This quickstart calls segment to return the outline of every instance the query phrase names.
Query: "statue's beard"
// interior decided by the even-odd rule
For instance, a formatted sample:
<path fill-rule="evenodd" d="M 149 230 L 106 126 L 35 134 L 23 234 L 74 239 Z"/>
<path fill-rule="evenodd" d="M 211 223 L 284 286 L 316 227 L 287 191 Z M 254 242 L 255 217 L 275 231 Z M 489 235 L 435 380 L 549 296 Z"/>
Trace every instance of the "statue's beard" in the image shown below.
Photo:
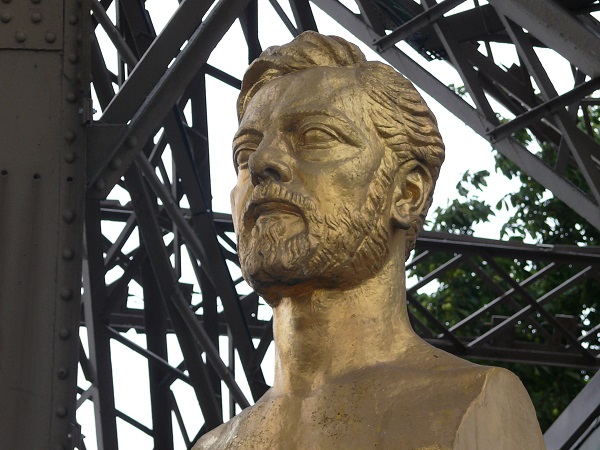
<path fill-rule="evenodd" d="M 385 157 L 370 186 L 366 202 L 358 211 L 352 211 L 346 206 L 321 214 L 311 199 L 288 191 L 280 184 L 270 181 L 256 187 L 249 204 L 260 199 L 281 200 L 288 205 L 288 211 L 278 211 L 273 214 L 259 215 L 257 219 L 252 219 L 252 205 L 248 208 L 238 231 L 238 252 L 244 277 L 254 289 L 272 304 L 292 290 L 316 288 L 349 288 L 372 276 L 381 270 L 389 255 L 389 242 L 390 226 L 383 221 L 383 211 L 387 205 L 392 161 Z"/>

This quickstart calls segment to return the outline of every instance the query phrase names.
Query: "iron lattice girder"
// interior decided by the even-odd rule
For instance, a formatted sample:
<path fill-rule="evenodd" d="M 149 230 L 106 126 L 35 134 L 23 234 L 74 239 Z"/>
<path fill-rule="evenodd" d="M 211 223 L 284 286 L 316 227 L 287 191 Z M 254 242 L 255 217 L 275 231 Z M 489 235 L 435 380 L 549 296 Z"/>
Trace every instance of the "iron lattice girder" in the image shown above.
<path fill-rule="evenodd" d="M 175 108 L 164 120 L 165 131 L 181 176 L 184 190 L 191 204 L 196 232 L 206 238 L 201 241 L 197 238 L 191 226 L 181 220 L 176 201 L 172 199 L 167 188 L 163 187 L 155 176 L 146 158 L 141 155 L 137 155 L 137 165 L 144 173 L 147 180 L 167 207 L 172 219 L 176 221 L 195 257 L 199 259 L 224 301 L 234 340 L 247 373 L 253 395 L 257 399 L 264 392 L 265 384 L 260 370 L 250 366 L 253 352 L 252 345 L 245 331 L 246 326 L 237 306 L 236 295 L 224 262 L 217 257 L 219 250 L 215 239 L 210 239 L 214 234 L 210 220 L 210 210 L 203 187 L 199 183 L 199 176 L 195 162 L 189 158 L 193 152 L 187 135 L 182 135 L 180 131 L 186 127 L 182 120 L 182 113 Z M 176 17 L 171 20 L 164 32 L 150 47 L 145 56 L 140 59 L 140 65 L 166 64 L 172 55 L 164 50 L 173 51 L 179 50 L 180 43 L 193 29 L 195 22 L 191 22 L 186 16 L 195 13 L 195 20 L 199 21 L 198 11 L 193 10 L 186 3 L 178 12 Z M 135 105 L 141 102 L 144 91 L 150 89 L 152 78 L 140 77 L 143 82 L 141 89 L 136 84 L 134 72 L 118 95 L 107 106 L 102 119 L 110 122 L 126 120 L 132 113 L 135 118 Z M 203 24 L 212 33 L 223 33 L 229 26 L 218 22 L 221 20 L 233 20 L 232 12 L 222 5 L 216 7 Z M 186 61 L 197 55 L 200 41 L 204 46 L 208 43 L 192 36 L 185 49 L 193 49 L 182 59 Z M 181 95 L 167 90 L 173 102 Z M 182 72 L 181 65 L 174 64 L 169 70 L 178 70 Z M 129 150 L 130 157 L 135 157 L 136 151 L 134 147 Z M 206 59 L 210 53 L 208 48 L 202 47 Z M 159 73 L 154 66 L 151 76 L 158 77 Z M 153 152 L 154 157 L 160 162 L 160 153 Z M 136 67 L 137 73 L 144 74 L 143 68 Z M 117 172 L 122 168 L 112 165 L 112 170 Z M 154 119 L 157 128 L 161 120 Z M 179 86 L 187 86 L 188 82 L 179 84 Z M 239 400 L 244 404 L 245 400 Z"/>
<path fill-rule="evenodd" d="M 90 117 L 89 56 L 87 49 L 90 34 L 88 18 L 89 5 L 87 1 L 63 0 L 32 5 L 28 2 L 2 2 L 0 9 L 0 200 L 0 418 L 0 445 L 4 448 L 71 448 L 79 443 L 79 429 L 76 423 L 77 329 L 79 325 L 85 165 L 85 126 Z"/>
<path fill-rule="evenodd" d="M 200 162 L 208 157 L 206 113 L 200 80 L 208 73 L 236 88 L 240 80 L 206 63 L 208 56 L 232 23 L 240 14 L 251 60 L 260 50 L 256 2 L 221 0 L 204 21 L 200 20 L 211 3 L 186 0 L 157 39 L 144 18 L 143 1 L 120 1 L 118 24 L 113 24 L 104 12 L 111 1 L 92 1 L 93 18 L 104 27 L 118 51 L 121 64 L 118 75 L 108 72 L 95 36 L 90 47 L 95 87 L 105 115 L 88 128 L 88 191 L 86 241 L 88 251 L 85 268 L 84 321 L 91 339 L 89 360 L 81 350 L 81 366 L 92 387 L 82 392 L 78 404 L 92 398 L 96 406 L 100 447 L 116 448 L 116 418 L 120 418 L 154 438 L 156 448 L 169 446 L 174 424 L 167 418 L 173 410 L 187 446 L 194 440 L 184 429 L 181 413 L 169 386 L 178 379 L 195 387 L 206 421 L 199 434 L 220 421 L 220 380 L 226 381 L 240 405 L 247 405 L 235 382 L 233 361 L 225 367 L 218 353 L 218 336 L 231 335 L 230 356 L 237 349 L 255 398 L 267 388 L 259 368 L 272 339 L 271 322 L 256 318 L 259 300 L 255 293 L 239 297 L 225 261 L 237 263 L 229 218 L 210 212 L 210 176 Z M 354 15 L 334 0 L 313 0 L 335 18 L 483 136 L 495 142 L 498 149 L 594 225 L 600 227 L 598 201 L 572 186 L 563 176 L 564 166 L 550 167 L 510 137 L 510 133 L 528 125 L 534 134 L 570 151 L 582 170 L 597 163 L 597 147 L 578 148 L 582 133 L 569 124 L 577 110 L 571 106 L 596 89 L 597 77 L 585 82 L 585 74 L 597 76 L 597 37 L 571 14 L 553 5 L 551 9 L 568 22 L 567 40 L 557 41 L 557 29 L 543 30 L 554 19 L 543 14 L 512 14 L 519 2 L 500 1 L 453 16 L 443 15 L 461 1 L 424 2 L 430 9 L 411 1 L 395 1 L 406 6 L 414 18 L 398 29 L 413 41 L 416 30 L 431 37 L 420 49 L 428 57 L 448 58 L 463 76 L 477 107 L 470 106 L 404 53 L 383 39 L 390 21 L 382 20 L 376 2 L 359 1 L 363 17 Z M 420 261 L 432 254 L 449 253 L 450 257 L 408 290 L 414 296 L 428 282 L 457 267 L 469 267 L 497 291 L 498 297 L 456 324 L 445 324 L 415 299 L 409 304 L 414 325 L 428 341 L 451 352 L 475 358 L 598 369 L 598 350 L 590 343 L 600 331 L 594 326 L 584 336 L 570 326 L 578 320 L 544 313 L 544 304 L 551 304 L 561 293 L 585 278 L 598 276 L 598 254 L 593 250 L 523 245 L 424 233 L 418 244 Z M 520 42 L 524 55 L 535 45 L 550 45 L 577 66 L 576 88 L 560 96 L 546 88 L 543 96 L 534 95 L 529 73 L 539 81 L 545 75 L 530 57 L 521 79 L 512 70 L 506 71 L 472 45 L 478 40 L 512 43 L 524 27 L 530 33 Z M 149 428 L 116 408 L 111 380 L 111 339 L 120 342 L 149 359 L 154 427 Z M 498 258 L 515 258 L 546 262 L 546 266 L 525 280 L 511 282 L 494 261 Z M 526 288 L 562 264 L 579 266 L 572 278 L 536 299 Z M 274 7 L 292 34 L 317 27 L 307 0 L 295 0 L 291 6 L 298 27 L 294 27 L 281 8 Z M 178 281 L 182 246 L 188 248 L 203 301 L 193 305 L 189 287 Z M 176 333 L 183 343 L 185 360 L 175 368 L 166 362 L 164 341 L 168 333 Z M 513 316 L 492 317 L 487 333 L 471 337 L 460 333 L 469 323 L 487 321 L 497 305 L 513 308 Z M 133 198 L 133 209 L 98 202 L 115 184 L 121 184 Z M 522 319 L 544 335 L 543 344 L 514 339 L 514 324 Z M 128 288 L 133 279 L 144 288 L 145 311 L 135 311 L 126 307 Z M 518 117 L 506 125 L 499 125 L 487 96 L 494 96 Z M 123 220 L 126 225 L 116 240 L 101 235 L 100 220 Z M 149 336 L 147 350 L 132 343 L 119 333 L 133 327 Z M 161 157 L 169 145 L 178 172 L 170 180 Z M 144 245 L 124 253 L 124 242 L 136 231 L 142 234 Z M 106 287 L 104 277 L 111 268 L 124 268 L 120 278 Z M 191 98 L 195 124 L 189 127 L 181 110 Z M 470 26 L 459 32 L 454 25 L 468 18 Z M 153 145 L 147 141 L 162 126 L 164 131 Z M 178 205 L 185 195 L 192 210 L 184 210 Z M 224 312 L 217 312 L 217 294 L 224 303 Z M 65 132 L 65 138 L 72 147 L 75 137 Z M 212 354 L 205 365 L 200 353 Z M 112 83 L 122 84 L 116 97 Z M 125 64 L 131 72 L 124 83 Z M 168 309 L 169 318 L 157 318 Z M 483 23 L 474 23 L 477 16 L 484 17 Z M 89 102 L 81 104 L 86 116 Z M 165 246 L 166 234 L 174 239 Z M 180 54 L 183 41 L 190 39 Z M 587 182 L 593 185 L 593 171 Z M 482 255 L 488 266 L 482 268 Z M 120 180 L 127 173 L 127 184 Z"/>
<path fill-rule="evenodd" d="M 126 111 L 133 113 L 128 123 L 116 140 L 116 145 L 97 148 L 90 142 L 91 151 L 98 159 L 88 164 L 88 186 L 93 186 L 90 194 L 100 198 L 106 197 L 148 139 L 158 131 L 165 116 L 182 95 L 187 87 L 206 62 L 212 51 L 247 4 L 249 0 L 220 0 L 206 19 L 200 23 L 188 40 L 187 44 L 170 67 L 166 68 L 170 60 L 169 55 L 178 50 L 188 36 L 184 33 L 171 40 L 168 33 L 156 39 L 140 62 L 159 67 L 160 78 L 153 81 L 152 78 L 136 82 L 135 70 L 132 74 L 132 81 L 127 82 L 108 107 L 102 120 L 110 124 L 114 124 L 111 112 L 123 110 L 117 104 L 122 103 L 127 106 Z M 190 22 L 189 17 L 194 17 L 200 22 L 201 14 L 186 15 L 179 10 L 165 30 L 179 30 L 178 26 L 180 18 L 186 23 Z M 169 51 L 164 52 L 160 49 L 163 42 L 169 43 Z M 146 78 L 144 70 L 138 69 L 140 80 Z M 130 100 L 126 94 L 133 91 L 134 98 Z M 193 21 L 185 30 L 195 29 Z M 201 2 L 208 9 L 208 2 Z M 134 87 L 128 91 L 127 84 Z M 124 123 L 123 119 L 117 123 Z M 138 108 L 137 103 L 142 102 Z"/>
<path fill-rule="evenodd" d="M 600 264 L 600 254 L 591 249 L 567 246 L 530 245 L 514 242 L 505 242 L 439 233 L 423 232 L 417 243 L 418 255 L 408 265 L 409 269 L 437 254 L 449 255 L 450 260 L 432 271 L 433 276 L 425 276 L 407 290 L 413 294 L 430 281 L 461 264 L 486 262 L 491 267 L 498 258 L 531 261 L 545 261 L 547 265 L 527 279 L 520 282 L 519 287 L 524 290 L 531 283 L 544 277 L 559 265 L 577 265 L 584 268 L 573 277 L 574 281 L 588 274 L 597 277 Z M 463 356 L 484 360 L 541 364 L 597 370 L 600 366 L 598 351 L 576 346 L 568 338 L 566 346 L 559 341 L 571 332 L 560 326 L 545 335 L 551 342 L 537 343 L 514 339 L 512 325 L 503 318 L 497 323 L 491 323 L 491 330 L 504 326 L 504 332 L 482 345 L 472 345 L 478 338 L 469 338 L 455 333 L 461 324 L 450 327 L 436 319 L 429 313 L 424 316 L 430 328 L 418 321 L 417 329 L 428 342 L 442 349 Z M 111 337 L 164 368 L 169 374 L 167 385 L 178 379 L 197 387 L 198 382 L 187 376 L 181 371 L 187 367 L 187 360 L 177 367 L 170 366 L 159 356 L 128 341 L 121 333 L 131 328 L 146 334 L 151 333 L 141 312 L 120 308 L 120 312 L 109 315 L 107 330 Z M 260 338 L 253 363 L 259 366 L 272 339 L 272 322 L 258 320 L 256 316 L 257 295 L 251 294 L 240 298 L 252 338 Z M 219 234 L 232 232 L 230 217 L 221 215 L 215 223 L 215 228 Z M 505 302 L 519 290 L 513 286 L 507 290 L 498 285 L 499 296 L 494 305 Z M 492 310 L 485 306 L 465 319 L 472 321 L 487 321 Z M 125 221 L 131 218 L 131 212 L 115 215 L 115 205 L 108 204 L 104 212 L 113 219 L 118 218 Z M 115 409 L 115 417 L 121 418 L 144 432 L 151 431 L 122 412 Z M 228 333 L 228 321 L 222 313 L 217 316 L 219 324 L 219 333 L 225 337 Z M 143 248 L 137 248 L 119 262 L 125 267 L 135 259 L 138 252 L 144 252 Z M 165 333 L 181 333 L 170 318 L 165 324 Z M 521 304 L 521 310 L 517 312 L 526 321 L 532 311 L 528 305 Z M 538 300 L 546 298 L 551 302 L 563 287 L 559 286 Z M 409 306 L 411 310 L 416 307 L 418 314 L 428 310 L 413 299 Z M 590 338 L 589 334 L 584 336 L 570 335 L 578 342 L 585 343 Z M 207 326 L 206 316 L 196 316 L 198 325 Z M 567 287 L 573 285 L 573 279 L 562 284 Z M 169 253 L 173 253 L 172 246 L 167 246 Z M 206 388 L 208 382 L 204 381 L 200 384 Z M 417 317 L 412 313 L 413 324 Z M 591 329 L 590 334 L 599 333 Z M 127 208 L 116 208 L 123 211 Z M 178 407 L 173 403 L 174 410 Z"/>
<path fill-rule="evenodd" d="M 514 87 L 522 91 L 526 84 L 506 82 L 505 70 L 496 65 L 491 58 L 476 51 L 478 60 L 486 60 L 489 66 L 497 68 L 502 73 L 496 82 L 494 73 L 487 70 L 480 74 L 481 63 L 465 56 L 474 52 L 473 47 L 477 39 L 498 40 L 496 32 L 487 36 L 477 36 L 473 42 L 456 39 L 456 27 L 444 27 L 445 17 L 431 16 L 426 29 L 421 30 L 422 34 L 428 36 L 434 32 L 433 27 L 439 26 L 436 32 L 441 44 L 446 40 L 445 54 L 448 49 L 457 56 L 452 62 L 457 69 L 477 106 L 473 108 L 467 102 L 456 95 L 428 71 L 395 46 L 383 50 L 378 45 L 385 37 L 375 32 L 361 17 L 354 14 L 336 0 L 312 0 L 317 5 L 385 59 L 472 128 L 477 133 L 491 142 L 498 151 L 558 197 L 595 227 L 600 229 L 600 208 L 592 187 L 592 197 L 570 183 L 564 176 L 564 168 L 553 168 L 508 135 L 498 139 L 493 138 L 495 130 L 501 131 L 511 123 L 499 125 L 487 99 L 487 91 L 511 111 L 515 111 L 515 105 L 510 98 L 517 98 L 526 111 L 537 107 L 556 112 L 565 111 L 556 107 L 561 101 L 557 95 L 551 95 L 541 102 L 532 87 L 526 95 L 511 92 Z M 585 174 L 589 170 L 596 171 L 600 158 L 597 144 L 591 139 L 582 139 L 580 130 L 572 130 L 576 140 L 569 142 L 569 148 L 578 164 L 578 169 Z M 584 48 L 584 52 L 593 52 L 600 47 L 600 38 L 588 30 L 577 32 L 572 24 L 578 20 L 557 5 L 551 4 L 551 10 L 562 16 L 569 15 L 571 45 L 594 43 Z M 577 91 L 565 94 L 572 103 L 578 103 L 595 85 L 595 80 L 584 88 L 576 86 Z M 535 132 L 549 123 L 559 131 L 555 126 L 553 117 L 537 115 L 538 121 L 520 126 L 528 126 Z M 537 28 L 542 17 L 536 15 L 537 26 L 526 22 L 523 16 L 519 18 L 519 24 L 530 31 L 529 36 L 542 39 L 531 30 Z M 500 86 L 509 97 L 497 96 L 498 92 L 488 85 L 480 85 L 478 78 L 482 76 L 491 81 L 493 86 Z M 583 59 L 572 55 L 567 49 L 561 48 L 561 53 L 576 66 Z M 398 2 L 409 9 L 425 12 L 424 8 L 409 0 Z M 561 27 L 556 27 L 544 38 L 552 44 Z M 501 41 L 510 41 L 508 32 L 503 29 Z M 595 77 L 595 71 L 584 65 L 584 71 Z M 595 178 L 591 176 L 586 179 L 593 185 Z M 455 21 L 464 12 L 450 17 Z M 581 158 L 593 162 L 587 166 Z M 538 70 L 537 75 L 546 75 Z M 545 3 L 543 7 L 548 8 L 549 3 Z M 526 120 L 533 119 L 531 114 Z"/>
<path fill-rule="evenodd" d="M 416 330 L 434 345 L 462 356 L 500 361 L 523 362 L 592 369 L 600 368 L 598 351 L 587 348 L 587 341 L 594 338 L 594 332 L 586 335 L 575 334 L 564 326 L 561 320 L 547 313 L 542 307 L 590 276 L 599 278 L 600 254 L 594 249 L 571 246 L 534 245 L 485 239 L 441 233 L 423 231 L 417 243 L 418 255 L 406 266 L 409 270 L 435 254 L 447 254 L 450 259 L 437 267 L 407 289 L 409 296 L 409 305 L 426 318 L 427 326 L 420 320 Z M 497 298 L 452 326 L 443 324 L 413 297 L 420 289 L 458 266 L 464 266 L 479 272 L 481 278 L 487 277 L 487 282 L 492 284 L 498 294 Z M 539 298 L 532 298 L 527 289 L 532 285 L 562 266 L 581 267 L 572 277 Z M 467 337 L 459 330 L 469 323 L 487 321 L 499 306 L 503 307 L 510 302 L 515 313 L 491 327 L 481 336 Z M 510 346 L 499 345 L 498 336 L 512 335 L 514 326 L 519 321 L 531 323 L 548 339 L 546 343 L 535 343 L 511 339 Z M 497 258 L 509 260 L 531 261 L 544 264 L 528 278 L 519 282 L 511 279 L 496 262 Z M 144 330 L 142 318 L 138 313 L 122 311 L 110 317 L 112 327 L 124 332 L 130 327 L 140 331 Z M 244 309 L 251 336 L 264 340 L 268 324 L 256 319 L 256 305 Z M 215 224 L 219 233 L 232 231 L 230 216 L 220 215 Z M 227 319 L 219 313 L 220 334 L 227 335 Z M 259 299 L 246 296 L 241 298 L 242 305 L 249 305 Z M 552 329 L 550 333 L 542 327 L 536 317 L 540 317 Z M 105 211 L 114 219 L 115 206 L 108 206 Z M 489 267 L 496 278 L 505 279 L 501 284 L 492 280 L 489 273 Z M 567 344 L 557 345 L 556 341 L 562 339 Z M 120 219 L 125 220 L 126 215 L 121 212 Z M 198 315 L 199 322 L 205 323 L 204 319 Z M 124 261 L 132 260 L 134 256 L 130 255 Z"/>
<path fill-rule="evenodd" d="M 596 277 L 597 258 L 594 253 L 576 248 L 552 249 L 467 239 L 458 243 L 451 235 L 439 236 L 425 234 L 418 243 L 424 253 L 417 258 L 425 258 L 427 253 L 451 252 L 453 256 L 410 289 L 413 294 L 430 281 L 454 268 L 469 266 L 498 291 L 498 298 L 454 325 L 443 323 L 416 300 L 410 302 L 411 319 L 421 335 L 434 345 L 463 356 L 499 361 L 521 362 L 598 369 L 597 351 L 586 347 L 597 331 L 592 330 L 584 337 L 569 327 L 572 322 L 545 312 L 543 303 L 553 301 L 563 291 L 591 274 Z M 441 23 L 436 29 L 436 45 L 446 45 L 445 54 L 450 55 L 465 77 L 480 110 L 471 107 L 393 46 L 385 52 L 389 60 L 402 70 L 403 65 L 413 71 L 412 78 L 419 80 L 423 78 L 446 96 L 446 103 L 455 106 L 479 133 L 491 137 L 499 125 L 486 97 L 486 92 L 506 101 L 521 123 L 528 123 L 535 132 L 549 137 L 558 145 L 562 136 L 554 122 L 534 122 L 541 117 L 538 111 L 555 113 L 595 87 L 594 80 L 559 98 L 541 99 L 532 95 L 531 86 L 500 68 L 461 37 L 457 41 Z M 166 129 L 154 146 L 151 158 L 137 158 L 137 164 L 143 168 L 148 184 L 164 205 L 157 218 L 163 234 L 173 232 L 182 238 L 179 244 L 187 245 L 196 258 L 202 255 L 202 243 L 197 241 L 186 222 L 200 212 L 203 218 L 212 222 L 200 228 L 202 241 L 217 236 L 230 247 L 211 252 L 238 264 L 234 244 L 226 234 L 232 231 L 229 217 L 213 215 L 201 203 L 204 196 L 188 183 L 181 186 L 179 194 L 174 193 L 159 157 L 168 142 L 176 156 L 190 143 L 179 139 L 168 121 L 175 120 L 181 127 L 183 118 L 170 116 L 163 124 Z M 566 182 L 559 171 L 552 170 L 506 134 L 502 139 L 495 138 L 503 153 L 519 160 L 521 164 L 548 181 L 548 186 L 563 189 L 561 195 L 575 203 L 583 202 L 580 212 L 595 204 L 590 199 Z M 121 292 L 135 275 L 136 269 L 146 257 L 144 248 L 125 255 L 121 252 L 122 244 L 136 227 L 137 220 L 128 209 L 107 205 L 102 214 L 107 218 L 127 220 L 127 226 L 113 243 L 108 243 L 107 258 L 111 266 L 120 265 L 125 269 L 124 280 L 115 282 L 114 293 Z M 504 286 L 500 286 L 473 255 L 484 255 L 491 268 L 496 257 L 519 257 L 549 263 L 528 279 L 516 284 L 505 279 Z M 260 340 L 250 362 L 250 367 L 259 367 L 272 339 L 271 323 L 256 319 L 258 297 L 252 295 L 239 298 L 250 337 Z M 585 265 L 574 277 L 540 298 L 529 296 L 527 287 L 550 273 L 561 264 Z M 123 308 L 123 296 L 120 301 L 113 294 L 113 307 L 108 313 L 109 325 L 120 332 L 132 327 L 141 332 L 148 332 L 142 313 Z M 203 305 L 203 315 L 197 315 L 197 322 L 206 328 L 218 325 L 215 332 L 225 337 L 230 332 L 231 323 L 225 315 L 209 307 L 211 282 L 201 286 L 202 304 L 191 305 L 194 310 Z M 544 338 L 543 344 L 514 339 L 514 325 L 520 319 L 535 328 Z M 256 54 L 259 47 L 253 26 L 256 11 L 248 7 L 243 19 L 244 32 L 249 43 L 249 55 Z M 465 336 L 462 330 L 470 324 L 489 320 L 490 315 L 493 319 L 484 336 Z M 97 127 L 98 149 L 110 143 L 101 127 L 127 133 L 125 125 L 101 125 Z M 202 73 L 213 73 L 229 84 L 239 87 L 239 80 L 206 65 Z M 179 212 L 178 202 L 182 193 L 201 202 L 190 202 L 191 210 Z M 216 260 L 204 258 L 200 267 L 194 263 L 200 279 L 205 270 L 209 272 Z M 494 310 L 508 305 L 513 309 L 513 316 L 493 317 Z M 186 166 L 181 158 L 175 160 L 184 181 L 193 177 L 184 174 Z M 167 333 L 176 332 L 176 325 L 169 318 L 164 325 Z M 178 253 L 175 239 L 166 247 L 169 256 Z M 181 379 L 178 375 L 185 365 L 170 371 L 169 380 Z M 160 357 L 137 348 L 160 366 Z M 501 21 L 496 18 L 494 34 L 503 29 Z M 154 166 L 161 171 L 164 187 L 154 173 Z M 131 144 L 129 157 L 135 158 L 136 146 Z M 496 264 L 494 273 L 501 278 L 504 274 Z M 187 92 L 178 103 L 181 107 L 188 96 Z M 115 181 L 124 169 L 117 167 Z M 463 50 L 461 55 L 454 51 L 460 44 Z M 293 35 L 299 31 L 287 24 Z M 485 74 L 473 67 L 485 67 Z M 486 15 L 490 17 L 491 8 L 486 8 Z M 505 34 L 501 41 L 511 41 Z M 587 216 L 595 215 L 593 207 Z M 172 406 L 175 412 L 178 406 L 175 401 Z"/>
<path fill-rule="evenodd" d="M 507 17 L 524 28 L 541 41 L 545 43 L 547 47 L 556 51 L 575 66 L 591 77 L 600 76 L 600 48 L 598 44 L 599 36 L 587 28 L 573 15 L 553 1 L 540 3 L 534 0 L 492 0 L 490 4 L 502 15 Z"/>
<path fill-rule="evenodd" d="M 577 444 L 581 444 L 580 438 L 597 418 L 600 414 L 600 372 L 597 372 L 573 401 L 551 426 L 544 435 L 544 439 L 548 450 L 568 450 L 574 446 L 579 447 Z"/>

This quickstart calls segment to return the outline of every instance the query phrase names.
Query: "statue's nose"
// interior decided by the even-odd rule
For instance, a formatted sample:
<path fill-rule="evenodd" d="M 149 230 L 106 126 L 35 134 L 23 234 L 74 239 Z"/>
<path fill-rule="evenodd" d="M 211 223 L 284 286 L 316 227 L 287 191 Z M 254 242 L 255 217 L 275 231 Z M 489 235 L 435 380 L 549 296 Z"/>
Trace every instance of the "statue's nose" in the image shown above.
<path fill-rule="evenodd" d="M 292 180 L 292 172 L 290 156 L 286 151 L 273 144 L 267 145 L 263 142 L 253 153 L 248 160 L 248 167 L 250 171 L 252 182 L 255 186 L 265 179 L 271 179 L 275 181 L 284 183 Z"/>

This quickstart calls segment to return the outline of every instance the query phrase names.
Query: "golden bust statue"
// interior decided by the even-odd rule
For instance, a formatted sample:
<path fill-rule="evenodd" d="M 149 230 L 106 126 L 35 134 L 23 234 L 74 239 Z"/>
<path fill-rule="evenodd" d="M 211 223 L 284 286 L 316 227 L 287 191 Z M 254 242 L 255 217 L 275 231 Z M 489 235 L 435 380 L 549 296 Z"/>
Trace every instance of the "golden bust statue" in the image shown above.
<path fill-rule="evenodd" d="M 413 247 L 428 208 L 445 151 L 434 117 L 411 83 L 387 65 L 367 61 L 358 48 L 340 38 L 306 32 L 284 46 L 268 48 L 247 70 L 238 102 L 239 128 L 232 145 L 238 180 L 231 194 L 233 217 L 239 245 L 238 251 L 245 280 L 274 308 L 275 376 L 274 385 L 256 404 L 201 438 L 194 449 L 507 449 L 532 450 L 545 448 L 531 401 L 517 377 L 503 369 L 476 365 L 434 348 L 418 337 L 410 326 L 406 309 L 405 258 Z"/>

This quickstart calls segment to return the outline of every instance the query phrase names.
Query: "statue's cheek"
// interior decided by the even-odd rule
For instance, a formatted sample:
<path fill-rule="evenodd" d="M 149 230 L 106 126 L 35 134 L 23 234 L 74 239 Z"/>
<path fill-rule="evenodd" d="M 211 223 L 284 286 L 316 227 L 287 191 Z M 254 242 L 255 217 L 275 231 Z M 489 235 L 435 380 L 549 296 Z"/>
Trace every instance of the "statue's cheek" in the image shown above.
<path fill-rule="evenodd" d="M 247 185 L 241 185 L 238 181 L 238 185 L 235 186 L 231 192 L 230 197 L 231 206 L 232 210 L 232 217 L 235 229 L 239 231 L 238 225 L 242 219 L 242 215 L 246 204 L 252 190 Z"/>

